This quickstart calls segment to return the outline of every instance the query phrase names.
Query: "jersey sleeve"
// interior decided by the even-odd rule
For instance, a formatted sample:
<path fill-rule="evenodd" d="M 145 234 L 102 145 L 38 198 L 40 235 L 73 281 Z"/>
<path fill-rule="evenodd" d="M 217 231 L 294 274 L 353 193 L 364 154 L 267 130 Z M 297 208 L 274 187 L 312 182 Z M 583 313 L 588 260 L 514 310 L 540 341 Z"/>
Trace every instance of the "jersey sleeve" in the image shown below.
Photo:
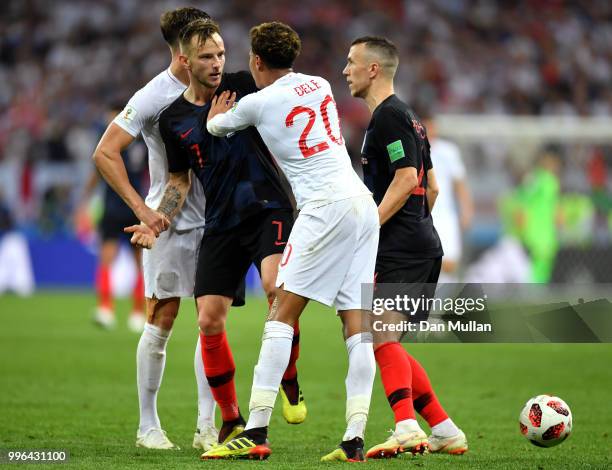
<path fill-rule="evenodd" d="M 259 122 L 259 116 L 263 107 L 261 97 L 259 93 L 255 93 L 246 96 L 236 103 L 234 107 L 229 111 L 225 113 L 217 115 L 207 123 L 207 129 L 210 134 L 218 137 L 222 137 L 232 132 L 244 129 L 250 126 L 256 126 Z"/>
<path fill-rule="evenodd" d="M 170 129 L 168 119 L 162 114 L 159 121 L 159 130 L 165 147 L 168 164 L 168 172 L 173 173 L 186 171 L 190 168 L 188 156 L 184 154 L 174 134 Z"/>
<path fill-rule="evenodd" d="M 385 153 L 380 158 L 388 158 L 391 167 L 395 169 L 409 167 L 414 167 L 418 171 L 421 165 L 417 148 L 417 144 L 412 127 L 410 125 L 407 117 L 398 112 L 391 110 L 387 110 L 379 116 L 376 122 L 376 139 L 381 147 L 381 152 Z"/>
<path fill-rule="evenodd" d="M 141 90 L 135 94 L 134 94 L 120 114 L 117 115 L 113 121 L 117 125 L 130 134 L 134 138 L 138 136 L 147 122 L 154 112 L 151 106 L 151 100 L 147 98 Z"/>

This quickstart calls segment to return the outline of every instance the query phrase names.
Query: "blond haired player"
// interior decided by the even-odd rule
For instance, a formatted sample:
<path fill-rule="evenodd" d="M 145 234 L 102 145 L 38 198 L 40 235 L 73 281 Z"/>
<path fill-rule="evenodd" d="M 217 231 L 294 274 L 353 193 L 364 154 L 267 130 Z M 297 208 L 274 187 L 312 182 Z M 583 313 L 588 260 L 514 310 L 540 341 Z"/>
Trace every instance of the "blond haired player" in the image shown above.
<path fill-rule="evenodd" d="M 194 8 L 182 8 L 162 14 L 160 22 L 161 32 L 171 51 L 172 59 L 168 67 L 132 96 L 125 108 L 108 127 L 97 147 L 93 157 L 98 169 L 106 181 L 123 199 L 142 223 L 150 227 L 159 237 L 154 248 L 143 253 L 143 269 L 145 288 L 147 322 L 137 348 L 137 381 L 140 415 L 136 446 L 154 449 L 172 449 L 177 448 L 167 437 L 161 426 L 157 410 L 157 397 L 164 371 L 167 345 L 173 324 L 179 309 L 180 297 L 192 297 L 197 256 L 193 256 L 199 247 L 204 225 L 204 196 L 201 185 L 197 182 L 192 185 L 182 210 L 167 231 L 159 233 L 169 225 L 166 217 L 152 209 L 160 206 L 165 186 L 170 181 L 164 145 L 160 135 L 158 122 L 161 112 L 186 89 L 188 82 L 187 72 L 179 62 L 179 33 L 184 26 L 196 19 L 210 17 L 204 12 Z M 217 442 L 217 431 L 214 425 L 214 400 L 204 373 L 199 337 L 198 337 L 194 359 L 198 393 L 198 421 L 193 443 L 195 448 L 208 449 Z M 151 186 L 145 202 L 129 182 L 121 154 L 140 133 L 148 149 Z"/>

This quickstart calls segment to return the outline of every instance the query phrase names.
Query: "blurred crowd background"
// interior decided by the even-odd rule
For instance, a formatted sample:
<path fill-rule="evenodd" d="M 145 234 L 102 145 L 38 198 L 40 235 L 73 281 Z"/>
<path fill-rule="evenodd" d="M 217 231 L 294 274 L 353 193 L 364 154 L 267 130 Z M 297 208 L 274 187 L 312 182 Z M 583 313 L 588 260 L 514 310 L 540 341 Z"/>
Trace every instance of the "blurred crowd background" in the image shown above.
<path fill-rule="evenodd" d="M 512 145 L 500 143 L 495 136 L 461 141 L 461 129 L 452 125 L 466 115 L 480 117 L 484 126 L 491 115 L 610 119 L 612 112 L 612 2 L 605 0 L 578 1 L 544 0 L 491 1 L 485 0 L 304 0 L 300 2 L 229 0 L 190 3 L 208 12 L 220 23 L 227 50 L 227 71 L 247 68 L 249 27 L 263 21 L 280 20 L 292 25 L 302 36 L 303 49 L 295 70 L 324 76 L 332 83 L 349 149 L 357 168 L 363 133 L 369 117 L 363 102 L 350 97 L 342 73 L 349 45 L 355 37 L 367 34 L 386 35 L 399 46 L 401 61 L 396 81 L 396 93 L 420 112 L 442 117 L 455 116 L 439 129 L 460 147 L 476 209 L 470 224 L 464 227 L 462 272 L 508 234 L 532 251 L 526 239 L 539 231 L 529 226 L 529 187 L 544 155 L 554 154 L 557 163 L 552 174 L 560 187 L 552 204 L 556 206 L 552 239 L 535 243 L 555 245 L 549 280 L 609 281 L 612 276 L 610 248 L 612 225 L 612 138 L 605 131 L 595 141 L 550 137 L 521 145 L 519 133 Z M 39 285 L 91 283 L 91 275 L 57 275 L 58 259 L 69 265 L 83 264 L 77 244 L 91 246 L 88 227 L 75 227 L 73 215 L 80 202 L 85 182 L 92 169 L 91 155 L 105 125 L 105 112 L 111 103 L 126 102 L 135 91 L 168 65 L 170 54 L 159 32 L 159 16 L 163 11 L 188 4 L 172 1 L 106 0 L 8 0 L 0 3 L 0 232 L 18 231 L 27 241 Z M 43 266 L 52 263 L 55 273 Z"/>

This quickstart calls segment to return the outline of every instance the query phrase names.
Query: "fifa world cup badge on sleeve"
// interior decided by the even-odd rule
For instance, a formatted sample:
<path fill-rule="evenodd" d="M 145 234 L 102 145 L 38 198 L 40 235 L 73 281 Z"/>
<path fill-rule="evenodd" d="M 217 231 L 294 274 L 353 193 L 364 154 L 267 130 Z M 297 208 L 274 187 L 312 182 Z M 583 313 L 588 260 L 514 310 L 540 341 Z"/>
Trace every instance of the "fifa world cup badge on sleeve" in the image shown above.
<path fill-rule="evenodd" d="M 126 121 L 127 122 L 132 122 L 135 117 L 137 113 L 136 109 L 132 106 L 131 105 L 127 105 L 123 111 L 121 115 L 122 119 Z"/>

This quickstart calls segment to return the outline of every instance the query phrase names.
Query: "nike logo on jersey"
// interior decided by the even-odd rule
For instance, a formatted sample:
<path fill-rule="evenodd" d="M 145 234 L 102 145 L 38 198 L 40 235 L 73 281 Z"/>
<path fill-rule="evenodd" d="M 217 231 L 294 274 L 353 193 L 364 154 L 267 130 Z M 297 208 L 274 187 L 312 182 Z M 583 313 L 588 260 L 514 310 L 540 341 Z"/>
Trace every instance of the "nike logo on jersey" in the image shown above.
<path fill-rule="evenodd" d="M 180 138 L 181 140 L 186 138 L 193 130 L 194 129 L 193 127 L 184 133 L 180 134 Z"/>

